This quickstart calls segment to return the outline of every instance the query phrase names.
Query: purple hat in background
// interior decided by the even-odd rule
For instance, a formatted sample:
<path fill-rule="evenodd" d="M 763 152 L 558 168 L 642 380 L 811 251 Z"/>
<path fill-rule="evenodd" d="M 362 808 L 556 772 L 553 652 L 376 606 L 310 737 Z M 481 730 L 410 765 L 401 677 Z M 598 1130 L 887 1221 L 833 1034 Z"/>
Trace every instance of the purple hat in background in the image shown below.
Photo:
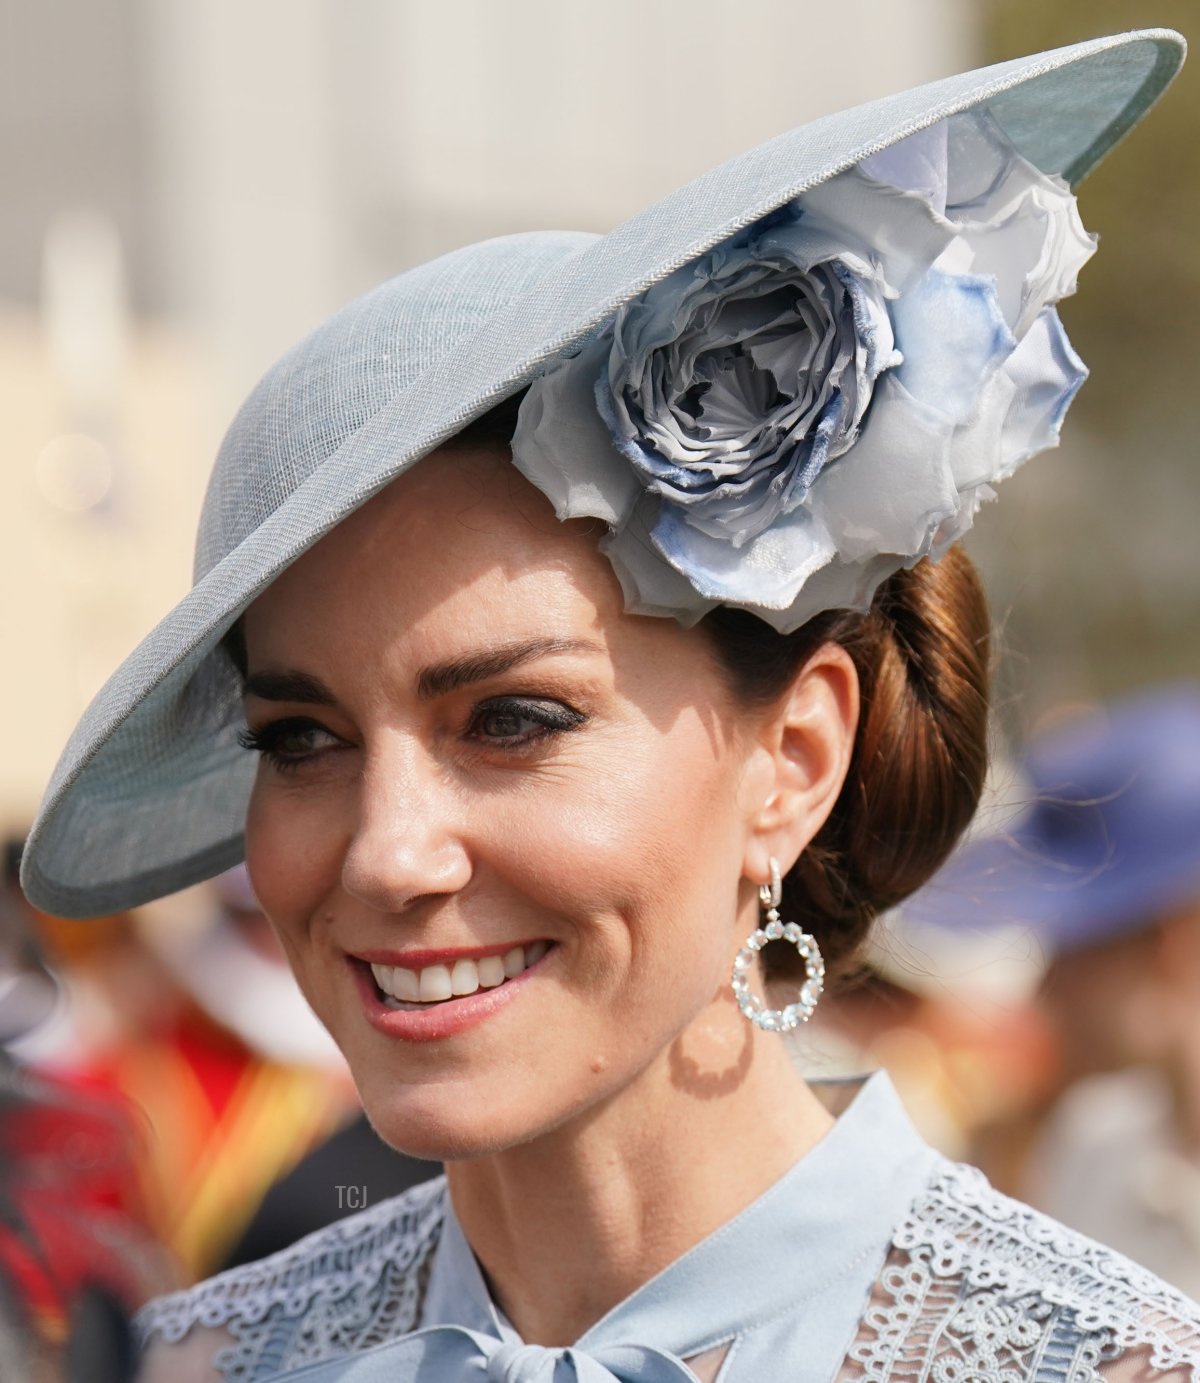
<path fill-rule="evenodd" d="M 934 879 L 902 906 L 903 924 L 975 931 L 1026 927 L 1052 951 L 1072 950 L 1150 925 L 1162 912 L 1200 898 L 1200 686 L 1187 684 L 1164 687 L 1114 705 L 1104 714 L 1076 721 L 1035 740 L 1021 765 L 1029 784 L 1027 808 L 1007 832 L 968 840 Z"/>

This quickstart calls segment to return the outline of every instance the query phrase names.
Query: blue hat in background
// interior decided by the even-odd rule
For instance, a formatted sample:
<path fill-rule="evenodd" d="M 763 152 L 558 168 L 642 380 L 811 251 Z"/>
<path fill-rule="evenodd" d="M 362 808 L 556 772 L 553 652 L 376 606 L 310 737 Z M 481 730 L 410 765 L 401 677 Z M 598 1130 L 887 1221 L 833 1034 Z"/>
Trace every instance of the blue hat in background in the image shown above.
<path fill-rule="evenodd" d="M 1026 927 L 1053 952 L 1075 949 L 1148 926 L 1166 910 L 1200 897 L 1200 687 L 1188 684 L 1162 688 L 1115 705 L 1106 714 L 1071 723 L 1035 741 L 1022 764 L 1029 785 L 1026 811 L 1006 833 L 969 840 L 934 879 L 902 906 L 904 924 L 976 931 Z"/>

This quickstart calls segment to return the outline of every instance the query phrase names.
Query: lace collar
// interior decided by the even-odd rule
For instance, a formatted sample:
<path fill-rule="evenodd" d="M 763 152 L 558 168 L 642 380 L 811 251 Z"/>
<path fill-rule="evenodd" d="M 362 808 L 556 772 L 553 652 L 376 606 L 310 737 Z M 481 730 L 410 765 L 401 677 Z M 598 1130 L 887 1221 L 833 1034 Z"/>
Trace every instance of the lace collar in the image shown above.
<path fill-rule="evenodd" d="M 892 1232 L 930 1176 L 938 1158 L 913 1128 L 888 1077 L 880 1071 L 866 1081 L 826 1136 L 762 1196 L 610 1311 L 576 1343 L 583 1350 L 632 1341 L 690 1358 L 726 1343 L 801 1305 L 805 1307 L 806 1354 L 816 1376 L 832 1377 L 851 1338 Z M 460 1325 L 515 1345 L 520 1338 L 494 1302 L 447 1197 L 442 1230 L 419 1325 Z"/>

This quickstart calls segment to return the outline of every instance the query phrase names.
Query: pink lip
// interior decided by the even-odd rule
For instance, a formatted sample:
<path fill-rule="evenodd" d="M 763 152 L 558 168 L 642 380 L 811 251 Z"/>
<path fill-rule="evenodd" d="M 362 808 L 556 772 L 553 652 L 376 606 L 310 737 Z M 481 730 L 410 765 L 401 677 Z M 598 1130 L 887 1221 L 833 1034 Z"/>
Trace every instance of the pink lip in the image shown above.
<path fill-rule="evenodd" d="M 356 957 L 348 958 L 370 1025 L 386 1036 L 412 1042 L 430 1042 L 450 1037 L 477 1026 L 509 1004 L 522 992 L 527 982 L 541 967 L 556 948 L 551 946 L 546 955 L 518 976 L 493 989 L 476 991 L 473 995 L 447 1000 L 431 1006 L 427 1011 L 394 1010 L 388 1007 L 379 996 L 369 966 Z M 438 958 L 421 965 L 444 963 L 444 956 L 451 955 L 457 958 L 502 954 L 513 948 L 511 944 L 501 950 L 494 948 L 460 952 L 405 953 L 411 966 L 413 955 L 430 955 Z M 372 963 L 399 965 L 399 961 L 374 959 L 375 955 L 386 954 L 371 952 Z"/>

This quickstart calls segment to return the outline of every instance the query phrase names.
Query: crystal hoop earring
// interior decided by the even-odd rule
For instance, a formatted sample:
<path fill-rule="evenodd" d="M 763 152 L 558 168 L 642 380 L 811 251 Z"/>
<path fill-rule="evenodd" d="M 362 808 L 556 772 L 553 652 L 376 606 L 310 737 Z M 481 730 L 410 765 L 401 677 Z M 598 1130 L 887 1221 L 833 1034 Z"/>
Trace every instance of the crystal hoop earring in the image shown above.
<path fill-rule="evenodd" d="M 823 991 L 825 968 L 817 940 L 794 923 L 781 923 L 778 910 L 782 895 L 782 882 L 778 862 L 772 856 L 769 860 L 771 883 L 760 887 L 760 900 L 764 913 L 764 925 L 752 934 L 735 958 L 731 984 L 741 1012 L 749 1021 L 765 1031 L 790 1032 L 811 1018 Z M 807 973 L 796 1002 L 782 1009 L 767 1009 L 761 999 L 750 990 L 749 975 L 756 955 L 771 940 L 785 940 L 793 944 L 804 962 Z"/>

